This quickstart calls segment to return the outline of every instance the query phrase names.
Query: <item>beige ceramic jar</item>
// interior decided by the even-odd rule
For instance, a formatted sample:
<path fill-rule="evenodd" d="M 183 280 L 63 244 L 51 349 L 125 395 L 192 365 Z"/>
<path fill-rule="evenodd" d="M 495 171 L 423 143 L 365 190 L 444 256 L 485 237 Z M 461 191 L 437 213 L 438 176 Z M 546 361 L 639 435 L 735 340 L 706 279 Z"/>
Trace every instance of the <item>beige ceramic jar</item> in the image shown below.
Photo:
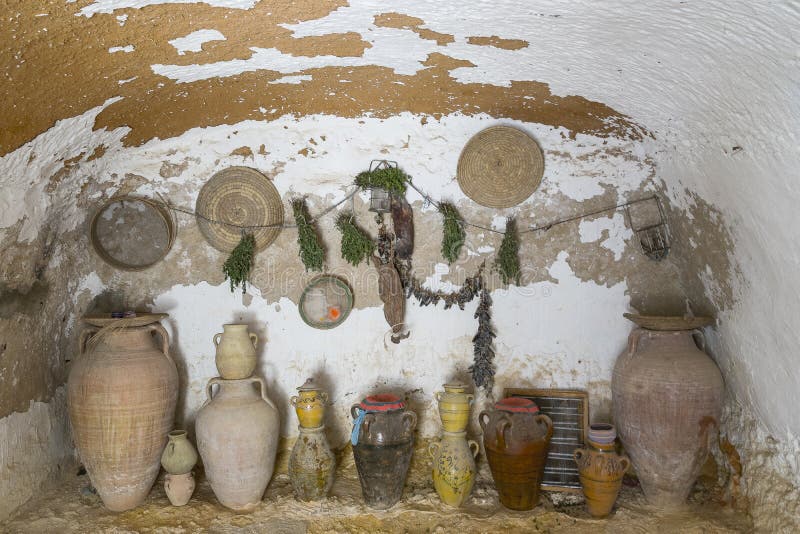
<path fill-rule="evenodd" d="M 180 475 L 190 473 L 198 460 L 198 456 L 194 447 L 188 439 L 186 430 L 173 430 L 168 435 L 168 442 L 161 457 L 161 465 L 169 474 Z"/>
<path fill-rule="evenodd" d="M 248 332 L 248 324 L 225 324 L 222 332 L 215 335 L 213 339 L 216 349 L 215 362 L 221 378 L 228 380 L 237 380 L 251 377 L 256 367 L 256 347 L 258 340 L 257 334 Z"/>
<path fill-rule="evenodd" d="M 239 511 L 249 511 L 259 503 L 272 476 L 275 462 L 280 428 L 278 411 L 266 394 L 264 381 L 258 376 L 240 380 L 223 380 L 213 377 L 207 387 L 208 400 L 199 411 L 196 423 L 197 446 L 205 467 L 205 472 L 214 493 L 224 506 Z M 219 385 L 218 394 L 212 395 L 212 389 L 215 384 Z M 260 392 L 253 387 L 258 384 Z"/>
<path fill-rule="evenodd" d="M 470 409 L 474 399 L 474 395 L 466 392 L 466 385 L 459 383 L 443 384 L 444 392 L 436 392 L 435 397 L 438 403 L 438 409 L 442 423 L 442 427 L 445 432 L 461 432 L 465 431 L 469 420 Z"/>

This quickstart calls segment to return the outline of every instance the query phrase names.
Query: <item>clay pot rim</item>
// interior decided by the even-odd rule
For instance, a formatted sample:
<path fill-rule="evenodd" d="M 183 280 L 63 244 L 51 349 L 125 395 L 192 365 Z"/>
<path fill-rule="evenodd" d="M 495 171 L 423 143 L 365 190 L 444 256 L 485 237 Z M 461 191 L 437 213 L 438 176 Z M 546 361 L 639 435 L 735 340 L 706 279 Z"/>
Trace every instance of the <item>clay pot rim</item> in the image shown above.
<path fill-rule="evenodd" d="M 448 391 L 454 393 L 466 393 L 467 387 L 469 387 L 465 384 L 460 382 L 454 382 L 452 383 L 447 383 L 442 386 L 445 389 L 446 393 L 448 389 L 453 390 L 461 390 L 459 391 Z"/>
<path fill-rule="evenodd" d="M 247 329 L 249 326 L 248 324 L 240 323 L 226 323 L 228 324 L 223 324 L 223 329 L 238 327 Z"/>
<path fill-rule="evenodd" d="M 524 397 L 507 397 L 495 403 L 495 409 L 507 412 L 520 413 L 539 413 L 540 409 L 532 400 Z"/>
<path fill-rule="evenodd" d="M 404 401 L 399 397 L 390 393 L 385 393 L 381 394 L 369 395 L 362 400 L 360 404 L 360 408 L 368 412 L 380 412 L 404 409 L 405 405 Z"/>
<path fill-rule="evenodd" d="M 174 430 L 173 430 L 168 433 L 168 436 L 171 440 L 174 436 L 174 438 L 183 437 L 187 437 L 189 433 L 185 430 L 181 429 L 176 429 Z"/>

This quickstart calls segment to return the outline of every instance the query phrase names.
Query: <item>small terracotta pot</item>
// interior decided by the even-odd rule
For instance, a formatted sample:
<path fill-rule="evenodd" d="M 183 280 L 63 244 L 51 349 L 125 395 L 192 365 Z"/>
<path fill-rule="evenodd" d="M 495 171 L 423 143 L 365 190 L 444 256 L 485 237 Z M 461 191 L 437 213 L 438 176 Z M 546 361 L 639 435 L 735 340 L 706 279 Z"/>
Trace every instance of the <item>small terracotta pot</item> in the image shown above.
<path fill-rule="evenodd" d="M 574 450 L 574 458 L 577 464 L 581 483 L 586 500 L 587 510 L 594 518 L 602 518 L 607 516 L 611 513 L 621 487 L 623 477 L 630 465 L 630 461 L 626 456 L 617 454 L 614 439 L 616 435 L 613 425 L 606 425 L 611 428 L 604 433 L 590 431 L 589 435 L 603 439 L 611 439 L 611 443 L 601 443 L 587 439 L 587 447 Z"/>
<path fill-rule="evenodd" d="M 195 487 L 195 480 L 192 472 L 178 475 L 168 474 L 165 475 L 164 488 L 167 496 L 173 506 L 182 506 L 187 504 L 193 494 Z"/>

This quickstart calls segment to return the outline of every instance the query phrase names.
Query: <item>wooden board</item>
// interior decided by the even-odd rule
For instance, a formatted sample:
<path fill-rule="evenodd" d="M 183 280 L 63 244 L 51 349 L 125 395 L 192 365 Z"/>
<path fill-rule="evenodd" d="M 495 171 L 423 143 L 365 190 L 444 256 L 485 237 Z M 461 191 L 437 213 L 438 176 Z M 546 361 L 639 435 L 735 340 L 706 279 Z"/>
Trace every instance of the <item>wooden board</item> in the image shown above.
<path fill-rule="evenodd" d="M 543 476 L 542 489 L 558 491 L 582 491 L 576 464 L 573 458 L 574 449 L 584 446 L 589 424 L 588 401 L 588 393 L 582 390 L 505 388 L 504 397 L 516 396 L 532 399 L 539 407 L 541 412 L 549 416 L 553 423 L 553 434 Z"/>

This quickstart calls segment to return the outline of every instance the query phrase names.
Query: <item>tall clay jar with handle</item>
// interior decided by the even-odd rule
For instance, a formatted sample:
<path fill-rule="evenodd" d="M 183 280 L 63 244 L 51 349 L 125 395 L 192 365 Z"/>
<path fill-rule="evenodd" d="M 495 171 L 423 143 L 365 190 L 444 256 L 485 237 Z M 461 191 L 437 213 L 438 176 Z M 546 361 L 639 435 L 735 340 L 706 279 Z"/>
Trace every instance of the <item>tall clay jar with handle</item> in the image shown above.
<path fill-rule="evenodd" d="M 354 458 L 364 498 L 367 505 L 377 509 L 388 509 L 400 500 L 407 475 L 413 450 L 413 438 L 417 420 L 416 413 L 405 410 L 405 403 L 397 396 L 390 394 L 380 394 L 367 397 L 351 407 L 354 424 L 351 436 Z"/>
<path fill-rule="evenodd" d="M 159 461 L 167 439 L 167 432 L 172 429 L 178 394 L 178 373 L 169 352 L 169 335 L 158 321 L 164 314 L 142 316 L 130 321 L 126 319 L 110 320 L 87 328 L 80 335 L 80 356 L 72 363 L 67 388 L 67 401 L 76 447 L 92 483 L 106 507 L 113 511 L 123 511 L 136 507 L 144 501 L 159 473 Z"/>
<path fill-rule="evenodd" d="M 574 450 L 574 458 L 578 466 L 579 476 L 586 501 L 587 510 L 594 518 L 602 518 L 607 516 L 611 513 L 621 487 L 623 477 L 631 463 L 627 456 L 617 454 L 616 447 L 616 434 L 613 426 L 609 424 L 592 424 L 588 432 L 587 446 Z"/>
<path fill-rule="evenodd" d="M 205 467 L 205 474 L 216 496 L 223 505 L 236 511 L 250 511 L 259 503 L 272 476 L 275 462 L 280 428 L 278 410 L 266 394 L 264 381 L 258 376 L 239 380 L 224 380 L 212 377 L 207 386 L 208 399 L 199 412 L 196 421 L 197 446 Z M 213 385 L 219 385 L 218 393 L 213 394 Z"/>
<path fill-rule="evenodd" d="M 538 504 L 540 487 L 553 430 L 552 422 L 548 416 L 539 413 L 539 407 L 529 399 L 518 397 L 504 398 L 495 404 L 494 410 L 482 412 L 479 416 L 479 422 L 483 430 L 484 447 L 492 475 L 499 494 L 500 502 L 506 507 L 513 510 L 530 510 Z"/>
<path fill-rule="evenodd" d="M 464 432 L 469 422 L 469 416 L 471 407 L 474 400 L 474 395 L 467 393 L 465 385 L 460 383 L 443 384 L 444 392 L 436 392 L 435 397 L 438 403 L 438 410 L 442 423 L 442 427 L 445 432 Z"/>
<path fill-rule="evenodd" d="M 430 443 L 428 449 L 432 462 L 432 476 L 435 488 L 442 501 L 450 506 L 459 507 L 464 503 L 471 493 L 474 483 L 476 471 L 475 458 L 479 451 L 479 444 L 472 440 L 467 440 L 465 432 L 450 432 L 444 431 L 441 441 Z"/>
<path fill-rule="evenodd" d="M 227 380 L 237 380 L 251 377 L 257 365 L 256 350 L 258 339 L 256 334 L 248 332 L 248 324 L 225 324 L 222 333 L 215 334 L 213 341 L 216 347 L 215 363 L 221 378 Z"/>
<path fill-rule="evenodd" d="M 709 439 L 716 435 L 720 416 L 723 391 L 723 381 L 719 369 L 705 353 L 703 334 L 698 330 L 659 331 L 638 328 L 631 331 L 627 349 L 618 358 L 613 371 L 612 384 L 614 419 L 620 439 L 630 457 L 646 497 L 651 504 L 664 508 L 671 508 L 683 505 L 707 458 Z"/>

